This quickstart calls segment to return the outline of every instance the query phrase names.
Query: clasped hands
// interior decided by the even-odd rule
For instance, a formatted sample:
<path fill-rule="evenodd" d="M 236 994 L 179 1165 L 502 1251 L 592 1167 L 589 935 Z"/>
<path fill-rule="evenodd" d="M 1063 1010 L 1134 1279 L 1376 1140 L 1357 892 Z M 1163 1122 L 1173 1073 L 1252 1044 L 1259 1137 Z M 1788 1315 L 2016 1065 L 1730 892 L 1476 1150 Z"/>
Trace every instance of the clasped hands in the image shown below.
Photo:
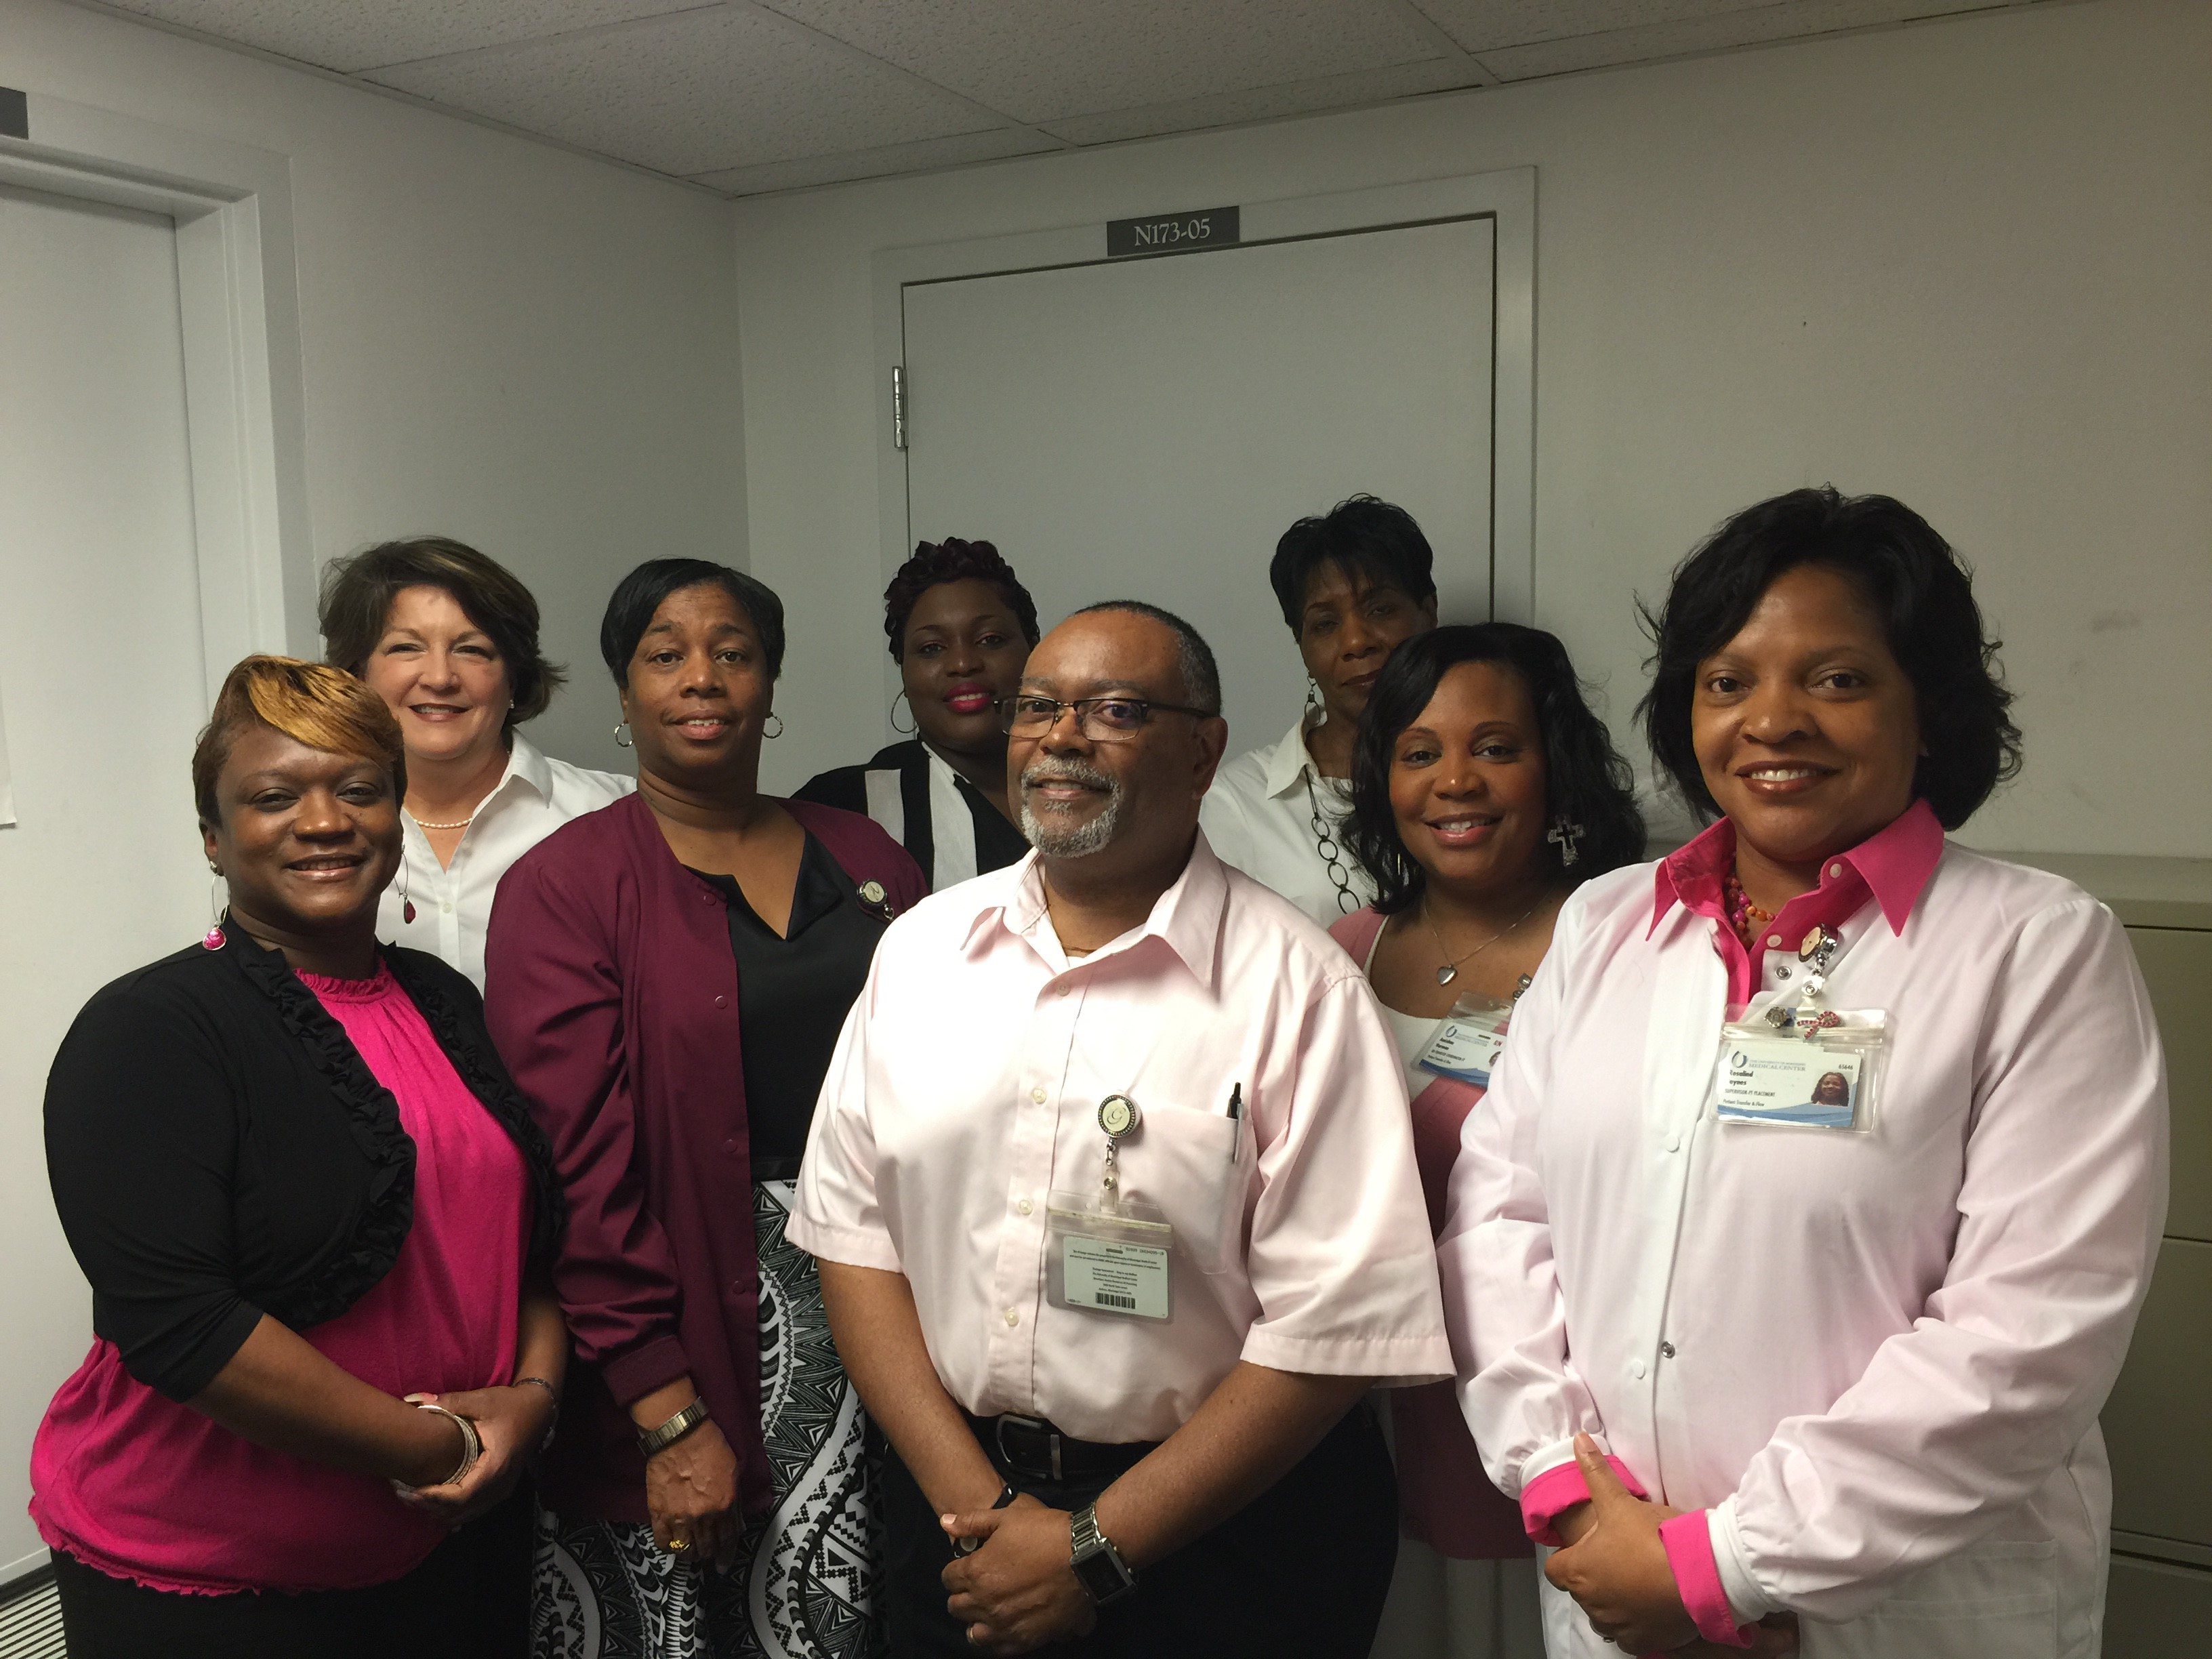
<path fill-rule="evenodd" d="M 1096 1607 L 1072 1570 L 1071 1512 L 1049 1507 L 1024 1493 L 1006 1509 L 939 1516 L 940 1524 L 950 1540 L 977 1539 L 984 1541 L 974 1553 L 955 1559 L 941 1573 L 951 1614 L 966 1624 L 969 1642 L 982 1653 L 1008 1656 L 1026 1653 L 1044 1644 L 1087 1634 L 1096 1624 Z"/>
<path fill-rule="evenodd" d="M 1796 1621 L 1792 1614 L 1774 1614 L 1754 1627 L 1750 1648 L 1724 1647 L 1702 1639 L 1685 1607 L 1660 1534 L 1661 1523 L 1684 1511 L 1637 1498 L 1622 1483 L 1587 1434 L 1576 1436 L 1576 1456 L 1589 1490 L 1589 1501 L 1560 1516 L 1557 1529 L 1569 1541 L 1546 1561 L 1545 1573 L 1553 1585 L 1575 1598 L 1599 1636 L 1633 1655 L 1687 1654 L 1707 1659 L 1747 1654 L 1757 1659 L 1779 1659 L 1797 1650 Z"/>
<path fill-rule="evenodd" d="M 421 1393 L 404 1396 L 409 1404 L 432 1403 L 472 1421 L 483 1449 L 464 1480 L 415 1488 L 393 1481 L 393 1490 L 402 1503 L 453 1528 L 493 1509 L 512 1492 L 529 1458 L 544 1439 L 554 1417 L 555 1403 L 546 1389 L 532 1385 L 488 1388 L 447 1394 Z"/>

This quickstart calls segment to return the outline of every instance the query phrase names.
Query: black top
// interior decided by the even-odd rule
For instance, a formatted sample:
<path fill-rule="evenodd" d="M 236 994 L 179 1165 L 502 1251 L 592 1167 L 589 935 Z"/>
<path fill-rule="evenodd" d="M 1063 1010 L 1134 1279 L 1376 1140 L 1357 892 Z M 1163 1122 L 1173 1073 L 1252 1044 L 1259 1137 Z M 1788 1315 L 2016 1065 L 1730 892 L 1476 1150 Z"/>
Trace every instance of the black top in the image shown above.
<path fill-rule="evenodd" d="M 787 935 L 779 937 L 752 909 L 734 878 L 696 872 L 721 892 L 727 906 L 730 939 L 737 968 L 743 1072 L 753 1176 L 759 1180 L 793 1179 L 805 1151 L 813 1111 L 845 1018 L 863 987 L 874 949 L 889 921 L 881 892 L 866 904 L 845 871 L 816 837 L 808 834 L 795 885 Z"/>
<path fill-rule="evenodd" d="M 343 1314 L 389 1272 L 411 1226 L 416 1152 L 391 1093 L 375 1079 L 344 1031 L 276 952 L 263 950 L 232 923 L 220 951 L 196 945 L 120 978 L 95 994 L 73 1023 L 52 1066 L 44 1107 L 47 1158 L 55 1203 L 71 1249 L 93 1288 L 93 1322 L 136 1379 L 182 1402 L 198 1394 L 237 1352 L 264 1312 L 297 1330 Z M 439 958 L 387 945 L 383 957 L 465 1083 L 520 1146 L 532 1184 L 532 1256 L 549 1255 L 565 1212 L 547 1145 L 492 1047 L 475 987 Z"/>
<path fill-rule="evenodd" d="M 930 753 L 919 738 L 884 747 L 866 764 L 833 769 L 810 780 L 793 797 L 868 815 L 901 842 L 936 890 L 970 877 L 1017 863 L 1030 852 L 1030 845 L 1019 830 L 964 778 L 956 778 L 958 792 L 968 810 L 975 854 L 974 868 L 940 868 L 931 807 Z M 866 779 L 872 771 L 896 780 L 898 811 L 886 814 L 871 797 Z"/>

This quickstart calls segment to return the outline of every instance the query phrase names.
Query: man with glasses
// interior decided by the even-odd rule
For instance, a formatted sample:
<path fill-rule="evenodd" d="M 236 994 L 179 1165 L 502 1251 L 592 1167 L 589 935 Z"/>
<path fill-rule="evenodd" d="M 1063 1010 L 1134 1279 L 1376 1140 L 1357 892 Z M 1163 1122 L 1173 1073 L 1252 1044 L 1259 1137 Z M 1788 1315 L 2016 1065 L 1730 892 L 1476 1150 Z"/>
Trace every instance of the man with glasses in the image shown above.
<path fill-rule="evenodd" d="M 800 1181 L 791 1237 L 818 1257 L 831 1325 L 848 1371 L 891 1448 L 884 1498 L 892 1650 L 900 1656 L 1023 1652 L 1052 1643 L 1084 1656 L 1282 1655 L 1364 1659 L 1395 1559 L 1395 1486 L 1376 1425 L 1359 1399 L 1375 1380 L 1424 1381 L 1451 1369 L 1395 1046 L 1356 965 L 1291 904 L 1218 861 L 1197 830 L 1198 809 L 1227 738 L 1212 655 L 1190 625 L 1151 605 L 1120 601 L 1080 611 L 1044 637 L 1002 714 L 1031 858 L 927 898 L 886 932 L 827 1077 Z"/>

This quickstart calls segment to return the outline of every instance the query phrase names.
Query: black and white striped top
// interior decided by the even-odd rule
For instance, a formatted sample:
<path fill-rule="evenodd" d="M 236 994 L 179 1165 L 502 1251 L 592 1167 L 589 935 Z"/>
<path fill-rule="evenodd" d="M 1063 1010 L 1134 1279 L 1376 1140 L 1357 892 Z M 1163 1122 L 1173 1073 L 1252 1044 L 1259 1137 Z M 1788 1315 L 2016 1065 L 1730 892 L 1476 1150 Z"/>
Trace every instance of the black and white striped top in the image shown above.
<path fill-rule="evenodd" d="M 794 798 L 866 814 L 903 846 L 937 890 L 1018 861 L 1030 850 L 1024 836 L 995 806 L 917 738 L 887 746 L 866 764 L 834 769 L 809 780 Z"/>

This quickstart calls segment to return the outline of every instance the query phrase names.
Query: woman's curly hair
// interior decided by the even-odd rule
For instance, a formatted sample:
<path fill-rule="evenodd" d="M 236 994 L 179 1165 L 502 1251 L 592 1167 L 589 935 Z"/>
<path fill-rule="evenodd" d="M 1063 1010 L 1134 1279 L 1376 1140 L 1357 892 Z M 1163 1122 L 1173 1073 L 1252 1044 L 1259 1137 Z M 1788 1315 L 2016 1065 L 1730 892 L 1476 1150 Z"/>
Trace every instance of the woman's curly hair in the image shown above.
<path fill-rule="evenodd" d="M 1012 611 L 1028 643 L 1034 647 L 1040 637 L 1036 602 L 992 543 L 948 538 L 939 543 L 919 543 L 914 553 L 899 568 L 884 592 L 885 631 L 893 659 L 902 660 L 904 635 L 910 614 L 922 594 L 934 586 L 965 580 L 981 580 L 993 586 Z"/>

